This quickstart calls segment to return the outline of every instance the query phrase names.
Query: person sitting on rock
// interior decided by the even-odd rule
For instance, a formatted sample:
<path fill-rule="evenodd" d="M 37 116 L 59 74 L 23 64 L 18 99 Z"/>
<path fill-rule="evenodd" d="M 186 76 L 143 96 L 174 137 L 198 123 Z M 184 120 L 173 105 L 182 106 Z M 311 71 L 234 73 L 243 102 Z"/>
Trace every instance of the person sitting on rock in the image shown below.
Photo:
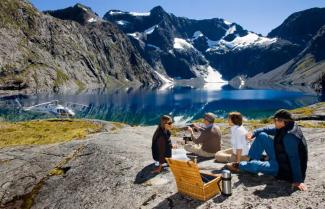
<path fill-rule="evenodd" d="M 194 145 L 188 144 L 184 145 L 184 149 L 189 152 L 197 155 L 203 157 L 214 157 L 217 151 L 219 151 L 221 147 L 221 133 L 220 128 L 216 125 L 214 124 L 215 118 L 214 114 L 210 113 L 206 113 L 204 117 L 204 122 L 205 126 L 203 127 L 198 126 L 197 124 L 193 124 L 193 127 L 194 128 L 187 127 L 187 130 L 190 131 L 192 140 L 195 144 Z M 201 132 L 199 137 L 197 138 L 194 136 L 193 129 L 199 130 L 197 131 Z"/>
<path fill-rule="evenodd" d="M 243 118 L 240 112 L 232 112 L 228 114 L 228 122 L 231 127 L 231 142 L 232 148 L 227 149 L 217 152 L 215 156 L 216 162 L 223 163 L 235 162 L 246 161 L 250 158 L 247 157 L 250 146 L 249 142 L 246 139 L 247 130 L 246 129 L 242 124 L 243 122 Z"/>
<path fill-rule="evenodd" d="M 308 151 L 306 141 L 301 130 L 294 121 L 291 113 L 286 110 L 280 109 L 282 110 L 277 111 L 273 117 L 275 128 L 268 127 L 255 130 L 253 133 L 247 133 L 246 137 L 249 141 L 255 138 L 248 155 L 251 159 L 249 161 L 245 161 L 238 163 L 228 163 L 225 167 L 234 172 L 245 171 L 253 173 L 258 173 L 260 172 L 265 174 L 274 176 L 279 179 L 291 182 L 293 187 L 303 191 L 307 190 L 304 184 L 306 173 L 308 157 Z M 270 160 L 266 161 L 259 161 L 264 150 L 267 154 Z"/>
<path fill-rule="evenodd" d="M 172 147 L 171 138 L 170 140 L 171 133 L 170 131 L 172 127 L 172 119 L 171 117 L 167 115 L 163 115 L 160 119 L 160 123 L 157 128 L 153 136 L 152 141 L 152 148 L 151 146 L 152 151 L 152 155 L 154 160 L 159 162 L 159 164 L 157 168 L 152 172 L 155 173 L 159 173 L 162 171 L 162 167 L 164 163 L 166 163 L 165 157 L 170 158 L 172 155 Z"/>

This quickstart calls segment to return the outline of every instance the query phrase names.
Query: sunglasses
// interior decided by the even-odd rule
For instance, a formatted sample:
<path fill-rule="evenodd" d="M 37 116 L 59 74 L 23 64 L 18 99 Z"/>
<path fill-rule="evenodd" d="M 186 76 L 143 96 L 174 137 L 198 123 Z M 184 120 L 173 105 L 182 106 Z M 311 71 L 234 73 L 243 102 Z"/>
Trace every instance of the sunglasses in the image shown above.
<path fill-rule="evenodd" d="M 171 122 L 169 122 L 165 124 L 171 125 L 174 123 Z"/>
<path fill-rule="evenodd" d="M 293 120 L 280 119 L 278 118 L 273 118 L 273 121 L 276 122 L 289 122 Z"/>

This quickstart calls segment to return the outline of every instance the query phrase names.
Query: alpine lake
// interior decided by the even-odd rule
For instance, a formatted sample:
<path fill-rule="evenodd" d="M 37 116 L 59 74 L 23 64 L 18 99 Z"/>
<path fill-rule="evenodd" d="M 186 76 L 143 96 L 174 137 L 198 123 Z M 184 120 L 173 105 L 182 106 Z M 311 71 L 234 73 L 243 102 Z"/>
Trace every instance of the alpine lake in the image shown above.
<path fill-rule="evenodd" d="M 19 107 L 18 102 L 24 107 L 27 107 L 54 100 L 59 100 L 59 103 L 70 108 L 76 113 L 76 118 L 96 119 L 126 123 L 132 125 L 153 125 L 158 124 L 161 115 L 167 114 L 172 116 L 176 124 L 181 125 L 197 119 L 201 118 L 205 112 L 211 112 L 222 118 L 226 117 L 228 112 L 233 111 L 239 111 L 248 119 L 260 119 L 269 117 L 278 109 L 293 109 L 313 104 L 323 100 L 319 95 L 311 91 L 302 91 L 294 88 L 266 89 L 268 88 L 252 89 L 236 89 L 228 85 L 220 85 L 211 83 L 207 86 L 198 87 L 184 86 L 171 86 L 156 88 L 138 88 L 126 87 L 115 89 L 95 90 L 86 92 L 70 94 L 53 94 L 23 95 L 3 97 L 0 100 L 0 118 L 3 120 L 16 121 L 20 121 L 36 119 L 53 118 L 53 114 L 33 111 L 26 111 Z"/>

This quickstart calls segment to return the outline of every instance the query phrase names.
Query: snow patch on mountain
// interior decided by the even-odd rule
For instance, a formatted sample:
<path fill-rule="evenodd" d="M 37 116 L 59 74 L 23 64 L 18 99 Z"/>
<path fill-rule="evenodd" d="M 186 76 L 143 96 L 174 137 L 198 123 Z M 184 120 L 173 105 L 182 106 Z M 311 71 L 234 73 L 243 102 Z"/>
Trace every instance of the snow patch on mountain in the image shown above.
<path fill-rule="evenodd" d="M 227 25 L 231 25 L 232 23 L 226 20 L 224 20 L 224 23 Z"/>
<path fill-rule="evenodd" d="M 165 76 L 156 71 L 155 71 L 159 78 L 165 83 L 173 83 L 173 80 L 169 78 L 168 78 Z"/>
<path fill-rule="evenodd" d="M 210 83 L 225 83 L 227 82 L 222 79 L 222 75 L 216 70 L 209 65 L 205 66 L 206 68 L 206 74 L 204 78 L 205 82 Z"/>
<path fill-rule="evenodd" d="M 136 32 L 134 33 L 128 33 L 127 35 L 132 37 L 140 41 L 141 41 L 141 35 L 142 37 L 141 33 Z"/>
<path fill-rule="evenodd" d="M 116 15 L 127 14 L 125 12 L 119 11 L 109 11 L 109 15 Z"/>
<path fill-rule="evenodd" d="M 174 38 L 174 42 L 173 47 L 176 49 L 185 50 L 189 49 L 193 49 L 195 47 L 190 43 L 188 42 L 184 39 L 178 38 Z"/>
<path fill-rule="evenodd" d="M 234 25 L 230 27 L 226 32 L 225 36 L 232 34 L 237 30 L 236 27 L 236 25 Z"/>
<path fill-rule="evenodd" d="M 120 21 L 116 21 L 116 23 L 123 26 L 129 24 L 129 22 L 124 20 L 118 20 Z"/>
<path fill-rule="evenodd" d="M 130 15 L 135 16 L 150 16 L 151 13 L 149 12 L 144 13 L 134 12 L 129 12 Z"/>
<path fill-rule="evenodd" d="M 91 22 L 96 22 L 98 20 L 95 18 L 92 18 L 88 19 L 88 22 L 93 23 Z"/>
<path fill-rule="evenodd" d="M 158 28 L 158 25 L 155 25 L 151 27 L 144 31 L 144 33 L 146 33 L 148 35 L 153 33 L 156 28 Z"/>
<path fill-rule="evenodd" d="M 128 14 L 134 16 L 150 16 L 150 12 L 143 13 L 137 12 L 125 12 L 117 10 L 111 10 L 110 12 L 109 10 L 109 15 L 119 15 Z"/>
<path fill-rule="evenodd" d="M 253 46 L 267 46 L 272 44 L 276 42 L 278 38 L 269 38 L 257 35 L 257 34 L 250 32 L 245 36 L 241 36 L 243 37 L 237 36 L 234 40 L 230 41 L 227 41 L 223 39 L 222 39 L 218 41 L 212 41 L 208 39 L 207 38 L 207 42 L 209 47 L 206 51 L 207 52 L 212 51 L 216 51 L 214 52 L 221 50 L 227 51 L 228 50 L 236 50 L 234 49 L 240 50 L 244 48 L 250 47 Z"/>
<path fill-rule="evenodd" d="M 245 36 L 241 37 L 236 37 L 233 41 L 229 42 L 223 40 L 222 39 L 220 43 L 230 47 L 231 48 L 243 48 L 252 45 L 268 45 L 273 43 L 277 41 L 277 38 L 272 38 L 272 39 L 260 36 L 257 35 L 257 34 L 250 32 Z"/>

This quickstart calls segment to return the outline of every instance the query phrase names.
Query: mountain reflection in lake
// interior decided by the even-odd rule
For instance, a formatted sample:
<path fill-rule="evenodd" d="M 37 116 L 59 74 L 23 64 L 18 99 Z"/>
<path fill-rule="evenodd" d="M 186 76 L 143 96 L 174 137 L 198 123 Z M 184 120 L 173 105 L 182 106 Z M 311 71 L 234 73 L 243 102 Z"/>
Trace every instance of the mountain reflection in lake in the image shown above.
<path fill-rule="evenodd" d="M 271 116 L 275 110 L 280 108 L 291 109 L 312 104 L 318 102 L 319 98 L 315 95 L 307 93 L 281 90 L 265 90 L 247 89 L 237 90 L 227 86 L 223 86 L 221 90 L 213 90 L 205 88 L 177 87 L 160 89 L 138 88 L 125 88 L 121 89 L 100 91 L 70 95 L 65 94 L 55 95 L 42 95 L 21 97 L 19 99 L 24 106 L 29 106 L 53 100 L 59 100 L 64 104 L 65 102 L 82 104 L 88 107 L 81 109 L 76 108 L 77 117 L 82 118 L 89 118 L 123 122 L 135 125 L 150 125 L 157 124 L 161 115 L 166 114 L 172 115 L 178 124 L 186 123 L 193 119 L 201 118 L 205 112 L 212 112 L 221 117 L 225 117 L 229 111 L 240 111 L 248 118 L 261 118 Z M 0 117 L 11 120 L 21 120 L 52 117 L 51 115 L 20 111 L 14 108 L 16 105 L 13 98 L 8 98 L 1 101 Z"/>

